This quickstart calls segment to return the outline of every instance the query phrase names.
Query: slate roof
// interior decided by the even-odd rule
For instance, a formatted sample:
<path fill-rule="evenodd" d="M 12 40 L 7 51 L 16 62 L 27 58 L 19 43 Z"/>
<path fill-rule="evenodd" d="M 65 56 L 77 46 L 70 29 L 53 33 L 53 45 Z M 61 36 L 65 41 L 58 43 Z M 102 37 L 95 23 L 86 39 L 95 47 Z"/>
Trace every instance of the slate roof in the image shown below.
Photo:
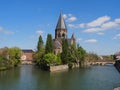
<path fill-rule="evenodd" d="M 54 48 L 58 48 L 63 46 L 62 45 L 59 41 L 58 39 L 54 39 Z"/>
<path fill-rule="evenodd" d="M 32 53 L 35 52 L 31 49 L 23 49 L 22 52 L 27 53 Z"/>
<path fill-rule="evenodd" d="M 60 29 L 64 29 L 67 30 L 66 26 L 62 13 L 60 13 L 60 14 L 56 28 L 56 30 Z"/>
<path fill-rule="evenodd" d="M 62 47 L 62 40 L 60 39 L 54 39 L 53 43 L 54 42 L 53 46 L 54 44 L 54 48 L 57 48 Z M 71 39 L 67 39 L 69 47 L 71 44 Z"/>

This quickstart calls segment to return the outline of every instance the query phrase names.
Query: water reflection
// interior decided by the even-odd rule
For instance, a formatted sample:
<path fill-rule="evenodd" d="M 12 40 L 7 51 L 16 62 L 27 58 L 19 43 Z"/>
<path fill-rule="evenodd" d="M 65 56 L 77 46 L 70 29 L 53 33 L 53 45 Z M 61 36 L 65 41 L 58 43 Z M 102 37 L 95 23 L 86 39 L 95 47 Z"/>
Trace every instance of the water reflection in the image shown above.
<path fill-rule="evenodd" d="M 16 73 L 16 69 L 13 69 L 5 71 L 1 71 L 0 74 L 0 90 L 8 90 L 8 87 L 12 89 L 14 88 L 12 87 L 17 87 L 17 83 L 19 83 L 20 76 L 20 72 L 19 67 Z"/>
<path fill-rule="evenodd" d="M 15 69 L 4 71 L 0 72 L 0 90 L 113 90 L 113 88 L 116 84 L 120 83 L 120 75 L 116 69 L 115 69 L 113 65 L 99 66 L 95 66 L 87 68 L 80 68 L 82 69 L 77 68 L 75 69 L 62 71 L 56 72 L 51 72 L 43 71 L 39 69 L 32 66 L 28 66 L 24 65 L 21 67 L 19 67 Z"/>

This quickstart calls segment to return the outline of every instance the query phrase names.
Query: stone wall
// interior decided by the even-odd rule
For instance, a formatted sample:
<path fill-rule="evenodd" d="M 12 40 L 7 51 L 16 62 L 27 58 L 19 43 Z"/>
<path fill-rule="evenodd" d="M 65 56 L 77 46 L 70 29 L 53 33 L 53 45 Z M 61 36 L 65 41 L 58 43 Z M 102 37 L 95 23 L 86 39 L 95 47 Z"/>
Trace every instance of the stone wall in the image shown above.
<path fill-rule="evenodd" d="M 67 64 L 66 65 L 62 65 L 54 66 L 50 66 L 49 70 L 50 72 L 63 70 L 68 69 L 69 69 L 69 68 Z M 72 68 L 76 68 L 79 67 L 79 64 L 73 64 Z"/>
<path fill-rule="evenodd" d="M 72 68 L 76 68 L 81 66 L 80 65 L 75 63 L 76 64 L 73 64 Z"/>
<path fill-rule="evenodd" d="M 64 70 L 69 68 L 68 65 L 60 65 L 58 66 L 50 66 L 50 72 L 57 71 Z"/>

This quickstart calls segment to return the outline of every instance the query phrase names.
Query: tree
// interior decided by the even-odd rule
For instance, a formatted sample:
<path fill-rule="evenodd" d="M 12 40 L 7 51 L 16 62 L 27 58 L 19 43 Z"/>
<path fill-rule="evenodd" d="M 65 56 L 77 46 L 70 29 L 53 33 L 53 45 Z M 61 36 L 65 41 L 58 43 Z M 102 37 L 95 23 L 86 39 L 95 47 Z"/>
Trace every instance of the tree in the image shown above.
<path fill-rule="evenodd" d="M 37 47 L 37 51 L 41 51 L 39 50 L 43 49 L 44 45 L 44 43 L 42 39 L 42 36 L 40 34 L 39 39 Z"/>
<path fill-rule="evenodd" d="M 87 54 L 85 59 L 90 62 L 92 62 L 100 60 L 100 59 L 97 54 L 93 53 L 89 53 Z"/>
<path fill-rule="evenodd" d="M 34 60 L 34 61 L 36 64 L 36 65 L 40 66 L 42 63 L 45 50 L 44 47 L 44 43 L 42 39 L 42 36 L 40 34 L 37 47 L 37 50 L 33 56 Z"/>
<path fill-rule="evenodd" d="M 69 56 L 68 47 L 68 43 L 67 39 L 63 39 L 62 42 L 62 48 L 61 59 L 63 64 L 66 64 L 68 61 Z"/>
<path fill-rule="evenodd" d="M 16 66 L 20 63 L 21 53 L 21 49 L 17 47 L 12 47 L 14 48 L 10 48 L 9 51 L 9 59 L 11 63 L 11 66 Z"/>
<path fill-rule="evenodd" d="M 49 53 L 53 53 L 53 43 L 52 36 L 53 35 L 49 34 L 48 33 L 47 38 L 45 49 L 45 54 Z"/>
<path fill-rule="evenodd" d="M 47 53 L 49 54 L 45 54 L 43 58 L 44 59 L 44 63 L 48 66 L 55 65 L 58 63 L 57 60 L 57 56 L 52 53 Z"/>
<path fill-rule="evenodd" d="M 71 62 L 76 62 L 77 64 L 78 60 L 77 49 L 75 44 L 72 44 L 69 50 L 70 50 Z"/>
<path fill-rule="evenodd" d="M 8 63 L 8 59 L 2 55 L 0 55 L 0 70 L 4 70 L 7 69 L 8 65 L 7 67 Z"/>
<path fill-rule="evenodd" d="M 2 50 L 1 55 L 8 59 L 9 59 L 9 48 L 8 47 L 4 47 Z"/>
<path fill-rule="evenodd" d="M 81 67 L 83 65 L 84 66 L 86 54 L 88 54 L 86 52 L 81 46 L 77 45 L 77 54 L 80 65 Z"/>
<path fill-rule="evenodd" d="M 43 47 L 40 51 L 36 52 L 33 56 L 34 60 L 34 63 L 37 63 L 35 64 L 39 66 L 42 65 L 43 61 L 43 58 L 45 50 Z"/>

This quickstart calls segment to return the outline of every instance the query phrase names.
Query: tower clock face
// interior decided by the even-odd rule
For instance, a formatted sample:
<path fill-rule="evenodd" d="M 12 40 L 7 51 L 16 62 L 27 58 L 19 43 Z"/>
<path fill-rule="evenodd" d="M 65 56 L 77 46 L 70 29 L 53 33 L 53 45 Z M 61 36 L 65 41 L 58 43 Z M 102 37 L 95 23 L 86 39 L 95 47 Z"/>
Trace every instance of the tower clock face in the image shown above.
<path fill-rule="evenodd" d="M 21 59 L 24 60 L 26 60 L 26 55 L 23 55 Z"/>

